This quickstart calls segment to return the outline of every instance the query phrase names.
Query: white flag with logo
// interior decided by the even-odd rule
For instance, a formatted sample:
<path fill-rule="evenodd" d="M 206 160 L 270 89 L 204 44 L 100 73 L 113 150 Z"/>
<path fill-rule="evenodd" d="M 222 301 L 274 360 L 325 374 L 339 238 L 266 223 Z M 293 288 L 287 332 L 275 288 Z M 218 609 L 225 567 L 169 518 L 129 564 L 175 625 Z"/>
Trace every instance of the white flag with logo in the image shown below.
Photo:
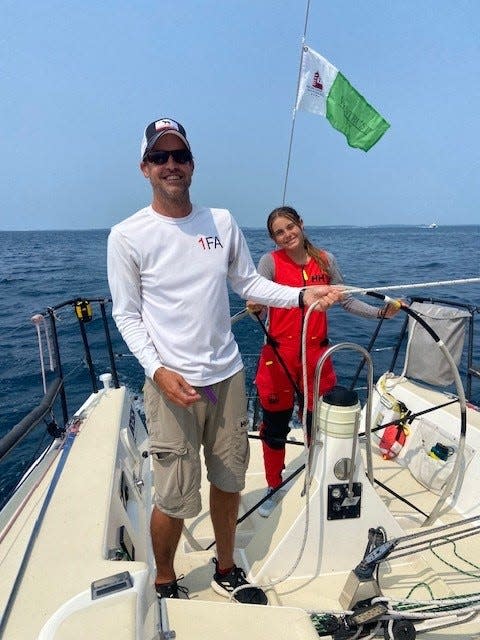
<path fill-rule="evenodd" d="M 305 47 L 303 52 L 301 70 L 301 74 L 296 106 L 297 110 L 301 109 L 315 113 L 319 115 L 326 116 L 326 105 L 327 97 L 338 73 L 338 69 L 322 56 L 308 47 Z"/>

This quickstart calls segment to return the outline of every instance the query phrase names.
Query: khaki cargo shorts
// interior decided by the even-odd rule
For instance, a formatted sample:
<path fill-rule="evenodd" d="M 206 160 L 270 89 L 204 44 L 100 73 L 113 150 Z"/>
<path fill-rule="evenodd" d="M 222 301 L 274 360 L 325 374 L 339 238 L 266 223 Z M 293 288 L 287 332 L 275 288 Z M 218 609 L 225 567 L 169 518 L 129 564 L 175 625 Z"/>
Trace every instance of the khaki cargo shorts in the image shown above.
<path fill-rule="evenodd" d="M 208 481 L 223 491 L 235 493 L 241 491 L 245 484 L 245 475 L 249 460 L 248 425 L 244 370 L 231 377 L 209 387 L 218 400 L 215 404 L 200 386 L 195 388 L 203 398 L 188 408 L 180 407 L 166 398 L 150 378 L 145 379 L 144 400 L 154 470 L 155 504 L 158 509 L 169 516 L 182 519 L 197 516 L 201 509 L 200 487 L 201 477 L 200 445 L 203 445 Z"/>

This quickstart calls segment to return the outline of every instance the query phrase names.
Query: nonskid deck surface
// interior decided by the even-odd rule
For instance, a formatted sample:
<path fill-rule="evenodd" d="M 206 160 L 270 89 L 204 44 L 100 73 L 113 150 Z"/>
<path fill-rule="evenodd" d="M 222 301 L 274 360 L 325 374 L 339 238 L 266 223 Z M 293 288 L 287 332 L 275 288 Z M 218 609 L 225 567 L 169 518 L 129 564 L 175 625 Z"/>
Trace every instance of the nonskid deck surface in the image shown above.
<path fill-rule="evenodd" d="M 378 577 L 383 594 L 400 599 L 408 597 L 421 600 L 480 592 L 480 572 L 467 563 L 475 563 L 480 556 L 480 536 L 473 536 L 456 542 L 456 547 L 450 544 L 439 547 L 435 553 L 429 550 L 382 564 Z M 310 611 L 342 610 L 338 598 L 350 572 L 334 572 L 312 578 L 289 578 L 272 588 L 266 589 L 270 605 L 297 607 Z M 214 548 L 209 551 L 193 551 L 189 543 L 183 537 L 177 558 L 177 573 L 185 574 L 184 584 L 191 590 L 191 597 L 197 600 L 214 601 L 224 600 L 209 587 L 213 571 L 211 560 L 215 553 Z M 433 508 L 439 496 L 429 492 L 415 480 L 408 470 L 391 461 L 383 460 L 376 446 L 374 449 L 374 475 L 382 482 L 389 485 L 428 514 Z M 251 441 L 251 458 L 246 487 L 242 495 L 240 515 L 246 512 L 263 496 L 265 491 L 261 445 L 255 441 Z M 265 526 L 274 528 L 285 505 L 281 502 L 268 519 L 261 518 L 255 511 L 237 529 L 236 556 L 237 563 L 241 565 L 244 559 L 243 550 L 258 529 Z M 403 502 L 380 490 L 383 500 L 397 517 L 406 533 L 419 531 L 425 518 Z M 192 534 L 206 546 L 214 540 L 210 520 L 206 511 L 197 518 L 186 523 Z M 287 472 L 297 468 L 304 461 L 301 447 L 287 448 Z M 442 509 L 441 517 L 432 527 L 463 519 L 462 515 L 448 505 Z M 360 531 L 356 541 L 359 563 L 367 541 Z M 297 494 L 299 507 L 304 499 L 300 495 L 303 481 L 300 473 L 299 481 L 289 490 Z M 208 505 L 206 491 L 203 492 L 204 508 Z M 341 544 L 338 549 L 332 549 L 332 554 L 341 553 Z M 382 522 L 375 522 L 371 526 L 381 526 Z M 295 550 L 292 550 L 292 563 L 295 559 Z M 465 557 L 467 561 L 459 560 L 458 556 Z"/>
<path fill-rule="evenodd" d="M 205 590 L 203 585 L 210 582 L 214 566 L 211 560 L 215 555 L 215 547 L 202 551 L 195 550 L 188 538 L 182 536 L 177 558 L 177 574 L 185 574 L 185 583 L 189 588 L 195 584 L 194 591 L 201 593 L 206 599 L 210 599 L 209 590 Z M 242 493 L 239 517 L 251 509 L 265 494 L 265 484 L 263 472 L 263 462 L 261 448 L 254 442 L 251 447 L 251 460 L 245 489 Z M 267 519 L 263 518 L 255 511 L 237 527 L 236 546 L 237 560 L 241 565 L 242 559 L 242 552 L 256 531 L 263 527 L 269 527 L 274 531 L 284 507 L 282 501 Z M 214 537 L 208 510 L 208 486 L 202 488 L 202 496 L 203 510 L 201 514 L 185 523 L 197 542 L 205 549 L 213 543 Z M 293 452 L 287 449 L 287 467 L 284 475 L 300 466 L 303 461 L 302 448 L 295 448 Z M 299 509 L 304 502 L 301 492 L 303 485 L 303 477 L 301 473 L 297 480 L 292 480 L 292 486 L 289 490 L 297 497 Z M 359 562 L 366 540 L 360 539 L 358 543 L 359 547 Z M 217 596 L 212 592 L 212 599 L 216 600 Z M 194 572 L 190 577 L 189 569 Z M 458 518 L 458 514 L 451 517 Z"/>
<path fill-rule="evenodd" d="M 205 550 L 201 551 L 194 550 L 190 536 L 182 535 L 176 557 L 176 575 L 186 575 L 182 582 L 190 591 L 190 598 L 220 602 L 228 602 L 226 598 L 218 595 L 210 586 L 214 570 L 212 559 L 216 556 L 213 530 L 208 510 L 209 485 L 206 481 L 206 469 L 202 468 L 202 512 L 196 517 L 185 521 L 185 526 L 198 544 Z M 261 443 L 255 440 L 251 440 L 251 455 L 245 488 L 241 495 L 239 514 L 240 519 L 264 497 L 266 490 Z M 268 519 L 262 518 L 256 510 L 237 526 L 235 548 L 235 563 L 246 569 L 243 552 L 248 543 L 259 528 L 267 525 L 273 528 L 279 516 L 281 504 Z M 303 462 L 303 447 L 293 446 L 287 448 L 285 477 L 299 467 Z M 295 429 L 294 438 L 300 441 L 302 434 L 301 429 Z"/>
<path fill-rule="evenodd" d="M 300 609 L 285 607 L 276 607 L 256 605 L 239 605 L 222 602 L 190 600 L 192 601 L 170 599 L 165 602 L 168 620 L 168 631 L 175 633 L 175 637 L 194 640 L 201 638 L 209 638 L 209 640 L 246 640 L 264 640 L 268 638 L 278 640 L 318 640 L 318 635 L 308 613 Z"/>
<path fill-rule="evenodd" d="M 103 399 L 84 425 L 75 443 L 75 453 L 55 494 L 32 557 L 32 565 L 22 586 L 6 637 L 17 640 L 35 638 L 41 626 L 64 602 L 82 592 L 89 593 L 91 581 L 119 571 L 143 572 L 148 583 L 153 577 L 153 567 L 144 562 L 108 561 L 102 552 L 106 523 L 101 517 L 110 498 L 111 484 L 107 482 L 116 450 L 115 423 L 122 420 L 123 391 L 115 391 L 110 398 Z M 191 537 L 182 536 L 176 559 L 176 573 L 185 576 L 182 582 L 189 590 L 191 600 L 168 603 L 173 630 L 185 630 L 185 637 L 197 637 L 193 618 L 211 634 L 217 617 L 222 618 L 215 628 L 220 631 L 226 623 L 222 612 L 229 611 L 227 618 L 248 629 L 250 639 L 265 637 L 255 631 L 260 621 L 268 625 L 272 638 L 296 637 L 308 640 L 313 628 L 309 620 L 309 611 L 343 611 L 339 598 L 349 572 L 362 557 L 367 541 L 366 532 L 350 520 L 352 561 L 347 570 L 335 571 L 335 561 L 342 553 L 343 538 L 340 534 L 330 553 L 333 569 L 312 577 L 288 577 L 267 590 L 270 607 L 240 606 L 217 594 L 210 586 L 214 570 L 211 560 L 215 555 L 212 527 L 208 511 L 208 483 L 204 472 L 202 487 L 203 512 L 186 524 Z M 440 547 L 437 553 L 448 565 L 430 551 L 382 564 L 379 579 L 382 591 L 389 596 L 403 599 L 413 590 L 413 598 L 429 599 L 427 583 L 434 597 L 480 592 L 478 561 L 480 557 L 479 536 L 474 536 L 458 542 L 455 550 L 450 544 Z M 292 482 L 287 494 L 268 519 L 254 511 L 237 528 L 235 562 L 247 571 L 255 573 L 270 552 L 269 544 L 281 530 L 288 532 L 306 501 L 301 495 L 304 480 L 301 472 Z M 1 559 L 2 577 L 0 595 L 5 603 L 17 567 L 9 566 L 12 559 L 20 559 L 46 489 L 47 481 L 55 469 L 53 465 L 30 504 L 7 533 L 2 548 L 9 550 Z M 438 499 L 414 479 L 409 470 L 393 461 L 384 461 L 374 447 L 374 476 L 429 513 Z M 245 515 L 263 496 L 266 491 L 261 441 L 251 439 L 251 457 L 245 489 L 242 493 L 240 516 Z M 66 635 L 54 635 L 58 640 L 73 637 L 67 629 L 94 629 L 99 623 L 98 615 L 106 612 L 110 601 L 106 599 L 98 608 L 89 606 L 70 614 L 63 626 Z M 419 531 L 424 518 L 403 502 L 379 489 L 385 502 L 406 532 Z M 124 591 L 125 606 L 120 606 L 124 620 L 121 633 L 114 625 L 116 638 L 133 638 L 138 601 L 131 591 Z M 288 446 L 286 475 L 304 463 L 304 449 L 299 446 Z M 428 638 L 475 637 L 476 629 L 451 627 L 442 635 L 429 634 Z M 447 504 L 437 524 L 460 520 L 463 516 Z M 286 567 L 295 563 L 299 544 L 287 549 Z M 82 519 L 78 519 L 78 506 L 87 493 L 91 509 L 82 509 Z M 156 607 L 153 588 L 148 587 L 141 599 L 151 592 L 151 607 Z M 303 432 L 299 428 L 289 435 L 301 441 Z M 264 584 L 273 578 L 267 570 L 260 581 Z M 100 621 L 103 631 L 109 628 L 104 617 Z M 382 526 L 382 521 L 374 521 L 370 526 Z M 240 638 L 233 630 L 229 637 Z M 255 546 L 248 545 L 255 537 Z"/>
<path fill-rule="evenodd" d="M 121 595 L 125 606 L 105 601 L 94 610 L 89 606 L 91 582 L 126 570 L 142 581 L 149 570 L 143 561 L 111 561 L 106 558 L 103 550 L 111 487 L 118 435 L 118 426 L 122 412 L 125 390 L 111 390 L 108 396 L 99 396 L 92 412 L 81 426 L 63 470 L 33 544 L 31 536 L 41 508 L 48 493 L 49 485 L 60 457 L 56 459 L 33 491 L 31 499 L 11 523 L 2 541 L 0 559 L 0 609 L 4 610 L 27 547 L 31 547 L 31 556 L 19 586 L 3 638 L 10 640 L 32 640 L 55 614 L 75 599 L 81 599 L 84 609 L 76 613 L 74 605 L 60 628 L 70 628 L 78 623 L 79 629 L 98 628 L 95 638 L 108 638 L 108 629 L 115 630 L 115 618 L 117 622 L 116 638 L 133 638 L 129 630 L 135 628 L 136 592 L 128 591 Z M 59 631 L 55 638 L 70 638 L 69 631 L 64 635 Z M 106 611 L 104 619 L 98 614 L 102 609 Z M 118 605 L 118 613 L 111 615 Z M 112 623 L 105 624 L 107 617 Z"/>
<path fill-rule="evenodd" d="M 239 606 L 234 603 L 228 604 L 235 610 L 216 609 L 212 607 L 229 602 L 215 593 L 209 586 L 213 574 L 212 551 L 180 553 L 177 558 L 177 572 L 186 573 L 183 582 L 190 590 L 191 601 L 168 601 L 170 627 L 178 634 L 183 631 L 192 633 L 195 627 L 190 616 L 203 628 L 215 637 L 220 638 L 230 623 L 234 627 L 229 636 L 234 639 L 244 637 L 234 625 L 241 624 L 242 629 L 248 629 L 249 637 L 299 638 L 303 640 L 316 637 L 309 620 L 311 612 L 339 612 L 343 610 L 338 598 L 348 578 L 348 572 L 336 573 L 309 578 L 290 578 L 272 588 L 266 590 L 270 607 L 253 607 L 256 611 L 250 610 L 253 605 Z M 379 576 L 379 582 L 383 593 L 391 598 L 404 599 L 410 594 L 411 599 L 426 599 L 448 597 L 480 591 L 480 580 L 457 572 L 435 558 L 430 551 L 420 556 L 412 556 L 392 563 L 388 561 L 382 565 Z M 477 622 L 430 632 L 427 637 L 431 640 L 445 640 L 456 637 L 463 640 L 480 637 Z M 480 549 L 477 539 L 473 548 L 471 539 L 458 545 L 456 551 L 470 558 L 480 557 Z M 440 552 L 449 563 L 455 560 L 455 554 L 450 550 Z M 247 497 L 263 495 L 263 488 L 245 492 Z M 242 549 L 238 548 L 236 558 L 237 563 L 241 564 L 243 559 Z M 360 561 L 365 541 L 358 540 L 359 559 Z M 249 479 L 258 486 L 259 477 L 254 476 Z M 212 616 L 221 618 L 218 625 L 212 622 Z M 448 516 L 457 519 L 457 514 L 452 513 Z M 278 617 L 271 614 L 280 612 L 284 612 Z M 269 633 L 265 636 L 264 628 L 268 628 Z M 257 525 L 261 526 L 264 522 L 263 518 Z M 277 628 L 280 619 L 283 623 Z M 191 602 L 195 606 L 190 609 Z"/>

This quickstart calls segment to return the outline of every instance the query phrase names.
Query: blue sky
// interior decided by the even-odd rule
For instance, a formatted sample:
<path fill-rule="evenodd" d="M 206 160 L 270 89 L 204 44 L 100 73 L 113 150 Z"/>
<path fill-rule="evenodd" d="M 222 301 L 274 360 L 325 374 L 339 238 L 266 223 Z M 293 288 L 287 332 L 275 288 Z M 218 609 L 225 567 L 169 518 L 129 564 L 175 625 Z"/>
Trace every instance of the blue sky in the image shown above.
<path fill-rule="evenodd" d="M 191 197 L 196 203 L 229 208 L 243 227 L 262 227 L 270 210 L 281 204 L 295 97 L 306 3 L 301 0 L 258 0 L 56 1 L 3 0 L 1 4 L 0 68 L 2 87 L 0 130 L 1 134 L 0 230 L 107 228 L 150 202 L 150 187 L 138 170 L 140 140 L 145 124 L 161 116 L 175 117 L 186 126 L 196 161 Z M 305 112 L 297 112 L 286 201 L 298 209 L 307 225 L 365 225 L 401 223 L 478 224 L 480 195 L 480 2 L 476 0 L 311 0 L 306 43 L 331 61 L 391 124 L 391 128 L 368 153 L 349 148 L 344 139 L 324 118 Z"/>

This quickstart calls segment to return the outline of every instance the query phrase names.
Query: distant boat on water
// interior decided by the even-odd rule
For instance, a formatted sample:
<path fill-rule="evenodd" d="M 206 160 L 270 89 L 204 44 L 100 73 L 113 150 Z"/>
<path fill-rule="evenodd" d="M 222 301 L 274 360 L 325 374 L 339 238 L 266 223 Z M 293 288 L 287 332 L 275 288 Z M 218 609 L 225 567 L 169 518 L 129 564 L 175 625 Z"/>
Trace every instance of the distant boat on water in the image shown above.
<path fill-rule="evenodd" d="M 420 228 L 429 229 L 435 229 L 438 227 L 437 223 L 433 222 L 429 224 L 427 224 L 419 225 Z"/>

